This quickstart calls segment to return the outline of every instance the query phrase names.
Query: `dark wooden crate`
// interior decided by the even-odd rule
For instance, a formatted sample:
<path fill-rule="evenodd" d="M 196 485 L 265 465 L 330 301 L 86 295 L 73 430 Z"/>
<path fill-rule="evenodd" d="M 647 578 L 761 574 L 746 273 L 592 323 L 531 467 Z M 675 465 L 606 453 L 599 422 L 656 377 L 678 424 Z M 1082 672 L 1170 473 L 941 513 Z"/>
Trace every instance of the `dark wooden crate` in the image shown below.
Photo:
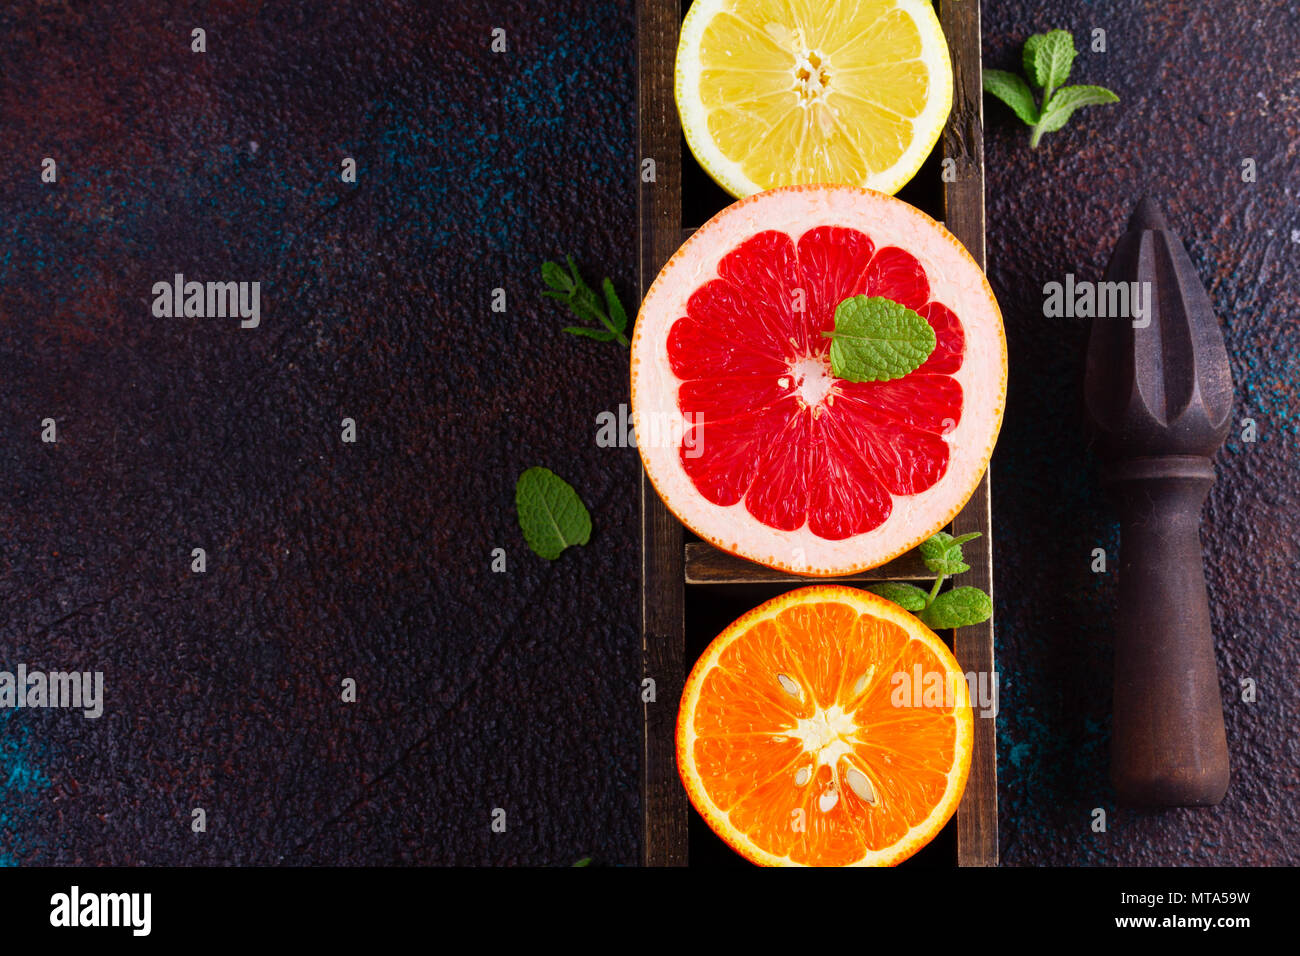
<path fill-rule="evenodd" d="M 656 701 L 645 704 L 642 777 L 643 863 L 652 866 L 682 866 L 693 856 L 699 863 L 744 863 L 722 846 L 692 812 L 676 771 L 674 732 L 679 699 L 686 673 L 708 638 L 745 610 L 811 579 L 772 570 L 728 555 L 689 535 L 663 504 L 643 472 L 641 485 L 643 673 L 656 681 Z M 643 294 L 688 233 L 731 200 L 698 168 L 682 137 L 673 94 L 674 59 L 686 0 L 638 0 L 638 157 L 655 159 L 655 181 L 640 184 L 640 286 Z M 954 68 L 954 106 L 938 148 L 901 197 L 941 220 L 984 266 L 984 172 L 979 5 L 971 0 L 940 0 L 938 5 Z M 939 838 L 909 864 L 987 866 L 998 864 L 995 720 L 977 717 L 970 777 L 958 811 Z M 984 533 L 964 548 L 971 568 L 960 581 L 992 592 L 989 474 L 951 525 L 952 534 Z M 947 635 L 964 672 L 994 673 L 992 621 Z M 847 582 L 902 580 L 922 582 L 933 577 L 914 556 L 907 555 L 878 569 L 840 579 Z"/>

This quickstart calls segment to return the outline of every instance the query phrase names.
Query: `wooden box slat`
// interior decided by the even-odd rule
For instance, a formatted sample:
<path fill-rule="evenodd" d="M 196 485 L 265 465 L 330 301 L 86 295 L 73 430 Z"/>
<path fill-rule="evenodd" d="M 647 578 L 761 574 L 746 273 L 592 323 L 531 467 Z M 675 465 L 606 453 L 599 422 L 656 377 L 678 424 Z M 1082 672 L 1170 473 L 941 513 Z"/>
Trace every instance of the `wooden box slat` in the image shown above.
<path fill-rule="evenodd" d="M 954 105 L 939 144 L 945 161 L 951 160 L 951 173 L 944 181 L 944 218 L 946 226 L 966 247 L 981 268 L 985 267 L 984 171 L 980 5 L 969 0 L 941 0 L 939 14 L 954 66 Z M 977 708 L 972 763 L 965 793 L 956 813 L 958 866 L 996 866 L 998 861 L 995 717 L 981 717 Z M 983 535 L 962 549 L 972 569 L 962 577 L 961 584 L 979 587 L 992 595 L 992 543 L 990 473 L 986 473 L 973 497 L 953 521 L 953 535 L 977 531 Z M 995 675 L 993 620 L 955 630 L 953 638 L 953 652 L 965 673 Z"/>
<path fill-rule="evenodd" d="M 643 863 L 648 866 L 684 866 L 687 862 L 688 799 L 677 776 L 674 726 L 685 673 L 685 611 L 683 530 L 642 472 L 641 489 L 643 674 L 655 682 L 655 700 L 644 704 L 644 744 L 642 770 Z M 642 295 L 681 242 L 681 131 L 674 102 L 673 69 L 681 14 L 676 0 L 638 0 L 638 157 L 655 160 L 653 180 L 639 176 L 640 282 Z"/>
<path fill-rule="evenodd" d="M 644 705 L 644 748 L 642 768 L 643 864 L 650 866 L 679 866 L 688 864 L 688 800 L 677 776 L 674 735 L 678 703 L 686 672 L 686 586 L 691 585 L 756 585 L 775 588 L 816 581 L 757 566 L 698 541 L 686 542 L 683 528 L 665 507 L 644 473 L 641 481 L 643 674 L 655 682 L 654 700 Z M 673 71 L 682 8 L 677 0 L 638 0 L 638 170 L 645 159 L 654 159 L 654 180 L 641 181 L 638 198 L 640 229 L 640 282 L 643 295 L 659 270 L 692 231 L 683 229 L 682 183 L 683 157 L 681 133 L 673 97 Z M 952 159 L 942 185 L 943 221 L 980 264 L 984 264 L 984 195 L 979 4 L 971 0 L 941 0 L 939 14 L 950 48 L 955 74 L 954 106 L 940 143 L 942 159 Z M 956 864 L 963 866 L 997 865 L 996 737 L 993 719 L 976 717 L 974 754 L 968 784 L 955 818 Z M 978 529 L 984 535 L 964 549 L 972 569 L 960 581 L 992 592 L 989 481 L 987 474 L 971 501 L 952 523 L 954 535 Z M 965 671 L 994 674 L 992 621 L 956 631 L 953 641 L 954 653 Z M 889 580 L 928 581 L 934 578 L 913 553 L 871 572 L 835 579 L 850 582 Z"/>
<path fill-rule="evenodd" d="M 976 705 L 972 759 L 966 789 L 956 814 L 958 866 L 996 866 L 998 861 L 995 715 L 983 716 Z M 982 588 L 992 596 L 992 545 L 990 503 L 990 474 L 986 472 L 976 493 L 953 521 L 952 533 L 957 536 L 978 530 L 982 536 L 963 545 L 963 554 L 971 570 L 962 575 L 960 584 Z M 953 652 L 965 674 L 995 675 L 993 634 L 994 620 L 985 623 L 956 629 L 953 633 Z"/>
<path fill-rule="evenodd" d="M 763 584 L 796 585 L 814 583 L 808 577 L 772 569 L 737 557 L 704 542 L 691 541 L 685 544 L 685 580 L 687 585 L 728 584 Z M 917 553 L 913 551 L 879 567 L 855 574 L 829 578 L 817 578 L 830 583 L 845 583 L 895 581 L 932 582 L 937 575 L 927 568 Z"/>

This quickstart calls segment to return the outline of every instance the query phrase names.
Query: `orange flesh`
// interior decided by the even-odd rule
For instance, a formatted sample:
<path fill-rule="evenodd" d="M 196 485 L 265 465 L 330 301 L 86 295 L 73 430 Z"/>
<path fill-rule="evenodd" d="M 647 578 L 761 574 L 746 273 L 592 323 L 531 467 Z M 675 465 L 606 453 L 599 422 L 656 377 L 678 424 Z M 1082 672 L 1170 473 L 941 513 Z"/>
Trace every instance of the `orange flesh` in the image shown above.
<path fill-rule="evenodd" d="M 965 770 L 958 748 L 960 708 L 969 713 L 962 687 L 945 694 L 944 682 L 963 679 L 953 663 L 892 621 L 862 613 L 849 604 L 828 600 L 791 606 L 771 618 L 758 620 L 721 652 L 700 683 L 692 721 L 694 774 L 714 805 L 741 836 L 759 850 L 804 865 L 843 866 L 898 845 L 943 802 L 953 772 Z M 911 680 L 919 674 L 931 694 L 913 702 L 924 706 L 897 706 L 901 673 Z M 849 779 L 851 769 L 866 776 L 874 802 L 867 801 Z"/>

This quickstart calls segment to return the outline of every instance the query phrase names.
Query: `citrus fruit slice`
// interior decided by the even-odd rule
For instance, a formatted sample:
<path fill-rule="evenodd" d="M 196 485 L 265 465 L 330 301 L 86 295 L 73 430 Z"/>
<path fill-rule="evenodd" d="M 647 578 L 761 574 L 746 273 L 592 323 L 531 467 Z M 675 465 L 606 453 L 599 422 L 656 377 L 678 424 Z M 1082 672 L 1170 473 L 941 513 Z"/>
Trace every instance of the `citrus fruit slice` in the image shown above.
<path fill-rule="evenodd" d="M 936 142 L 951 110 L 953 79 L 946 39 L 929 0 L 863 0 L 854 4 L 808 0 L 695 0 L 683 23 L 677 55 L 675 86 L 676 102 L 687 142 L 702 167 L 725 189 L 737 198 L 780 185 L 840 181 L 893 194 L 914 176 Z"/>
<path fill-rule="evenodd" d="M 968 775 L 974 731 L 969 689 L 956 661 L 939 638 L 914 617 L 884 598 L 843 586 L 817 585 L 789 592 L 744 615 L 712 642 L 693 668 L 683 692 L 676 731 L 678 770 L 693 805 L 716 833 L 747 860 L 766 865 L 894 865 L 915 853 L 938 833 L 956 809 Z"/>
<path fill-rule="evenodd" d="M 956 239 L 932 219 L 900 200 L 853 186 L 786 186 L 731 204 L 695 233 L 666 264 L 643 300 L 631 346 L 632 421 L 646 472 L 670 510 L 699 536 L 734 554 L 797 574 L 838 575 L 875 567 L 910 549 L 946 525 L 970 497 L 985 472 L 1000 425 L 1006 392 L 1006 348 L 1000 313 L 983 273 Z M 885 297 L 920 313 L 935 331 L 936 345 L 923 365 L 894 381 L 851 382 L 832 375 L 828 355 L 837 304 L 856 294 Z"/>

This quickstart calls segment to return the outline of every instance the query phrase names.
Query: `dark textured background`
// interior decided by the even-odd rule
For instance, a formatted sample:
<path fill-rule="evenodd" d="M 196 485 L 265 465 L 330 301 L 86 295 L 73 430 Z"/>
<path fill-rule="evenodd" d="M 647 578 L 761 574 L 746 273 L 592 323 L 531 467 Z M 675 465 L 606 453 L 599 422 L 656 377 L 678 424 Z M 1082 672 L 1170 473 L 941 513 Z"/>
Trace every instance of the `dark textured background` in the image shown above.
<path fill-rule="evenodd" d="M 484 2 L 460 4 L 8 4 L 0 16 L 0 492 L 0 665 L 105 670 L 108 710 L 98 722 L 65 712 L 0 712 L 0 863 L 316 863 L 635 863 L 638 852 L 639 660 L 635 450 L 597 447 L 595 415 L 626 400 L 626 360 L 614 347 L 559 335 L 562 316 L 536 299 L 538 260 L 568 251 L 631 298 L 635 282 L 635 41 L 632 4 Z M 1054 26 L 1107 30 L 1109 53 L 1080 55 L 1074 78 L 1114 87 L 1123 103 L 1086 112 L 1032 153 L 1006 109 L 988 104 L 989 271 L 1006 313 L 1012 365 L 1010 406 L 994 466 L 1003 858 L 1005 863 L 1298 863 L 1296 451 L 1298 355 L 1297 5 L 1155 2 L 1090 6 L 1052 2 L 985 4 L 986 62 L 1012 67 L 1025 36 Z M 1088 572 L 1092 547 L 1115 549 L 1117 536 L 1078 440 L 1083 323 L 1041 318 L 1041 285 L 1070 273 L 1096 279 L 1134 199 L 1148 190 L 1163 196 L 1224 321 L 1241 411 L 1259 422 L 1259 442 L 1229 441 L 1207 512 L 1206 544 L 1235 777 L 1223 808 L 1155 815 L 1115 811 L 1105 772 L 1113 578 Z M 539 463 L 572 480 L 594 514 L 593 541 L 549 565 L 526 550 L 512 515 L 514 478 Z M 190 278 L 263 282 L 262 328 L 219 319 L 153 319 L 150 287 L 180 270 Z M 1260 681 L 1260 703 L 1236 703 L 1240 676 Z M 59 160 L 58 185 L 38 182 L 43 156 Z M 358 184 L 339 182 L 341 157 L 358 159 Z M 207 548 L 208 573 L 189 573 L 190 548 Z M 339 702 L 341 678 L 358 679 L 359 703 Z M 58 445 L 39 442 L 42 418 L 58 419 Z M 1095 806 L 1111 811 L 1108 834 L 1088 829 Z M 208 53 L 189 52 L 191 27 L 207 29 Z M 358 444 L 339 442 L 342 417 L 357 419 Z M 208 810 L 208 834 L 189 832 L 194 806 Z M 488 51 L 493 26 L 507 30 L 508 53 Z M 507 833 L 489 832 L 492 808 L 507 810 Z M 1243 157 L 1257 160 L 1258 183 L 1240 182 Z M 507 573 L 490 572 L 495 547 L 507 550 Z M 507 290 L 507 313 L 489 308 L 496 287 Z"/>
<path fill-rule="evenodd" d="M 107 713 L 98 722 L 61 712 L 9 712 L 0 731 L 0 853 L 8 861 L 138 863 L 565 863 L 589 854 L 609 864 L 638 860 L 639 661 L 635 450 L 596 447 L 594 416 L 624 400 L 627 360 L 614 349 L 558 334 L 559 316 L 537 299 L 539 258 L 565 252 L 614 274 L 629 300 L 634 287 L 634 31 L 630 5 L 534 4 L 165 4 L 138 2 L 107 9 L 19 3 L 0 12 L 4 162 L 0 168 L 0 483 L 5 503 L 0 570 L 0 661 L 106 671 Z M 597 518 L 592 544 L 550 565 L 527 551 L 514 520 L 513 487 L 519 472 L 542 463 L 571 478 Z M 263 323 L 253 331 L 229 319 L 153 319 L 151 285 L 179 271 L 192 278 L 263 281 Z M 58 185 L 37 181 L 45 155 L 59 160 Z M 40 419 L 58 419 L 58 445 L 39 443 Z M 208 549 L 208 573 L 189 573 L 191 547 Z M 358 159 L 357 185 L 339 182 L 342 157 Z M 343 677 L 359 681 L 359 703 L 339 702 Z M 207 809 L 208 834 L 189 832 L 193 806 Z M 190 53 L 191 27 L 207 29 L 207 54 Z M 340 443 L 342 417 L 357 420 L 357 444 Z M 507 30 L 508 53 L 489 52 L 492 28 Z M 491 551 L 507 550 L 507 573 L 490 573 Z M 493 807 L 507 810 L 505 834 L 489 831 Z M 506 289 L 508 312 L 491 312 L 492 289 Z"/>

